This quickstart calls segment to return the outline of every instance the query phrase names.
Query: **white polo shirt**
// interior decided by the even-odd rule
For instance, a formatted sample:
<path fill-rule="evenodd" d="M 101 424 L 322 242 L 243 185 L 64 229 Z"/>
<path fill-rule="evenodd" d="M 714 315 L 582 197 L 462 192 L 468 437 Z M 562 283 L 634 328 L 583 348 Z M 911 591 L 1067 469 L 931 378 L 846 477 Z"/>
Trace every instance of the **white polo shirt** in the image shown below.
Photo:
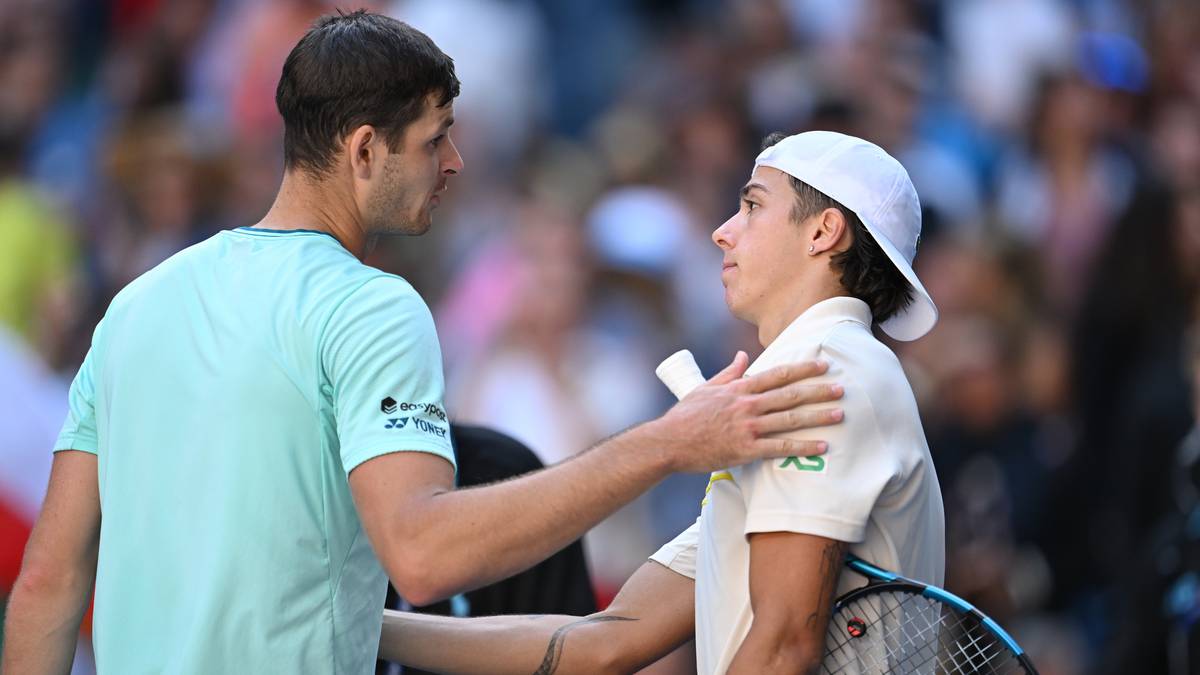
<path fill-rule="evenodd" d="M 941 586 L 944 573 L 944 516 L 940 490 L 911 388 L 895 355 L 870 332 L 872 317 L 867 303 L 851 297 L 835 297 L 812 306 L 790 324 L 746 372 L 751 375 L 782 364 L 820 358 L 831 365 L 820 381 L 839 382 L 846 392 L 839 403 L 845 414 L 842 424 L 790 434 L 796 439 L 828 441 L 828 452 L 821 457 L 766 460 L 712 474 L 697 522 L 650 558 L 696 581 L 696 639 L 699 673 L 725 673 L 751 626 L 753 617 L 749 591 L 749 533 L 783 531 L 810 534 L 848 542 L 852 553 L 878 566 Z M 866 583 L 858 574 L 843 572 L 838 585 L 838 595 Z"/>

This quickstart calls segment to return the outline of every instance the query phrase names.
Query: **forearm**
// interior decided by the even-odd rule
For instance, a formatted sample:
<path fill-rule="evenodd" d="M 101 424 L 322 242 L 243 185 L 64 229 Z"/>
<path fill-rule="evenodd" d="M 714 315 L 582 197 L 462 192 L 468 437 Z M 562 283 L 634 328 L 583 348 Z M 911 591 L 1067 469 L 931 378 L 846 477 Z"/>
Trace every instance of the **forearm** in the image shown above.
<path fill-rule="evenodd" d="M 35 675 L 70 672 L 82 619 L 86 611 L 91 590 L 91 582 L 50 579 L 40 582 L 23 573 L 18 579 L 10 596 L 5 618 L 2 671 L 5 675 L 28 674 Z"/>
<path fill-rule="evenodd" d="M 665 459 L 654 452 L 656 429 L 651 422 L 621 434 L 576 457 L 548 469 L 490 486 L 443 492 L 421 502 L 418 507 L 396 515 L 394 522 L 407 529 L 405 535 L 397 539 L 407 551 L 421 556 L 405 565 L 407 570 L 425 570 L 429 576 L 416 586 L 429 589 L 433 597 L 414 600 L 417 604 L 506 578 L 546 558 L 582 535 L 601 520 L 661 480 L 670 471 Z"/>
<path fill-rule="evenodd" d="M 735 656 L 728 671 L 728 675 L 750 675 L 763 673 L 780 674 L 803 674 L 814 673 L 818 671 L 823 653 L 820 645 L 796 640 L 784 630 L 774 626 L 766 626 L 756 619 L 749 632 Z"/>
<path fill-rule="evenodd" d="M 552 673 L 600 673 L 612 668 L 604 647 L 612 645 L 601 636 L 578 634 L 606 622 L 623 620 L 602 614 L 580 617 L 560 615 L 500 616 L 463 619 L 384 610 L 379 658 L 431 671 L 464 675 L 479 674 L 548 675 Z M 569 643 L 566 637 L 575 632 Z"/>

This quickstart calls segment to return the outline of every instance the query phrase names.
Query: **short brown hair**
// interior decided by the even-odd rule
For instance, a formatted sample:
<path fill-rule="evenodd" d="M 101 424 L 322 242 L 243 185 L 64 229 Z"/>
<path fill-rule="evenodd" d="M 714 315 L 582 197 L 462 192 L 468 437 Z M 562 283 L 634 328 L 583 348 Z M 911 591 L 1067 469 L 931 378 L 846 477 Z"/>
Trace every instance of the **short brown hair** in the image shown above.
<path fill-rule="evenodd" d="M 423 114 L 428 96 L 435 95 L 439 106 L 445 106 L 459 94 L 460 87 L 451 58 L 441 51 L 428 36 L 405 23 L 380 15 L 358 10 L 348 13 L 340 12 L 320 18 L 291 51 L 285 62 L 276 92 L 276 105 L 284 121 L 284 161 L 286 169 L 304 169 L 317 175 L 328 171 L 345 136 L 362 124 L 378 126 L 393 151 L 399 147 L 405 128 Z"/>

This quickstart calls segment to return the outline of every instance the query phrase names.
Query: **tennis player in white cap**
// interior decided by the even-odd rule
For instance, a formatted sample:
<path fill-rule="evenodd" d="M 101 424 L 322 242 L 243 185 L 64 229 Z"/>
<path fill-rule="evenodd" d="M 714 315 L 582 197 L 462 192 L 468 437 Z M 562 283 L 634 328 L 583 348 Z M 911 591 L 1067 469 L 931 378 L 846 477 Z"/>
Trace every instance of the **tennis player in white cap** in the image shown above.
<path fill-rule="evenodd" d="M 878 146 L 848 135 L 818 131 L 769 137 L 741 194 L 740 209 L 712 234 L 724 254 L 725 299 L 733 314 L 756 325 L 765 350 L 747 372 L 756 373 L 780 364 L 816 358 L 831 363 L 827 377 L 845 386 L 843 424 L 818 432 L 829 444 L 824 457 L 762 461 L 712 474 L 698 522 L 657 552 L 627 583 L 608 610 L 589 617 L 542 616 L 459 619 L 392 614 L 385 617 L 381 655 L 432 670 L 462 673 L 633 672 L 695 636 L 699 673 L 803 673 L 820 666 L 833 597 L 864 582 L 842 567 L 847 552 L 903 575 L 941 585 L 944 572 L 944 519 L 940 490 L 911 389 L 895 355 L 871 332 L 874 325 L 897 340 L 917 340 L 937 321 L 937 309 L 912 269 L 922 222 L 917 194 L 904 168 Z"/>

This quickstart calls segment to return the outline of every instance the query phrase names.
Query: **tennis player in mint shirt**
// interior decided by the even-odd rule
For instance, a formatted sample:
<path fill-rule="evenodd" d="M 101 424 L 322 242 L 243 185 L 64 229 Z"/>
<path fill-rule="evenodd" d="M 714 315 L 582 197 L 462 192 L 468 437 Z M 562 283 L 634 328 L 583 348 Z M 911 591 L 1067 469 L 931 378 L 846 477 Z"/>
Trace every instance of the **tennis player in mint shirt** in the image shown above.
<path fill-rule="evenodd" d="M 258 225 L 231 230 L 184 250 L 130 284 L 110 304 L 70 392 L 70 412 L 58 441 L 48 491 L 6 613 L 3 672 L 18 675 L 64 672 L 70 665 L 82 616 L 95 587 L 94 650 L 99 673 L 370 673 L 377 653 L 387 578 L 413 604 L 423 604 L 515 574 L 551 554 L 673 471 L 709 471 L 761 458 L 821 453 L 824 444 L 777 438 L 775 433 L 837 422 L 838 410 L 813 405 L 840 397 L 837 386 L 804 383 L 825 368 L 812 362 L 742 378 L 748 359 L 740 352 L 726 370 L 654 421 L 637 426 L 559 465 L 499 484 L 455 491 L 438 340 L 428 308 L 407 282 L 361 263 L 378 235 L 419 235 L 428 230 L 441 193 L 464 164 L 449 136 L 458 84 L 451 61 L 425 35 L 395 20 L 361 11 L 323 18 L 295 46 L 284 66 L 276 98 L 285 125 L 285 175 L 276 202 Z"/>
<path fill-rule="evenodd" d="M 127 287 L 111 304 L 70 393 L 70 415 L 55 448 L 97 453 L 102 518 L 95 595 L 95 652 L 101 670 L 150 673 L 186 664 L 197 672 L 259 672 L 283 667 L 294 673 L 321 663 L 338 672 L 365 672 L 373 660 L 377 635 L 362 629 L 378 618 L 378 600 L 387 583 L 358 520 L 346 475 L 364 461 L 400 449 L 427 453 L 454 464 L 442 402 L 443 384 L 440 352 L 429 310 L 407 282 L 361 264 L 328 233 L 242 228 L 220 234 L 177 255 Z M 214 650 L 214 643 L 239 646 L 236 652 Z"/>

